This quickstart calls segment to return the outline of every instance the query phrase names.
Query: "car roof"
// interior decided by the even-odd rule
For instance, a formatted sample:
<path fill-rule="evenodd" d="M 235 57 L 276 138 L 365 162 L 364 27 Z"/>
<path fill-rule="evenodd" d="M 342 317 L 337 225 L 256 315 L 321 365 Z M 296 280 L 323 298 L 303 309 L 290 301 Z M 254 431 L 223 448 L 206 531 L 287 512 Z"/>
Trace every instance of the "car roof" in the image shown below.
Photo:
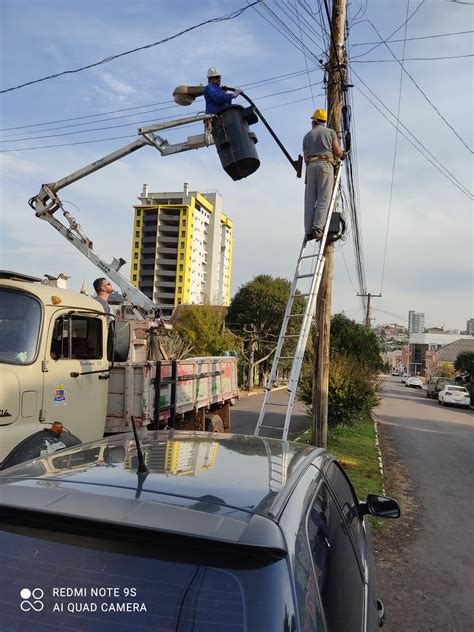
<path fill-rule="evenodd" d="M 213 433 L 160 431 L 141 435 L 141 449 L 149 471 L 146 475 L 137 473 L 138 465 L 136 445 L 131 433 L 117 436 L 63 450 L 0 472 L 0 506 L 61 516 L 74 517 L 194 537 L 285 551 L 286 546 L 277 525 L 282 509 L 301 477 L 312 463 L 321 467 L 329 457 L 324 450 L 297 443 L 243 435 Z"/>

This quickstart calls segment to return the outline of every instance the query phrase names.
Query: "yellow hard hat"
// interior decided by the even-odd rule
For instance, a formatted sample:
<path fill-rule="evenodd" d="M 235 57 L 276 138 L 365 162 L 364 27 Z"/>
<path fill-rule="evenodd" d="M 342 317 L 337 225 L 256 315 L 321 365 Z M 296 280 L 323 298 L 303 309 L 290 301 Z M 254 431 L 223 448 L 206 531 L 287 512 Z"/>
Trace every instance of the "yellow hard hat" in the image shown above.
<path fill-rule="evenodd" d="M 327 121 L 327 114 L 326 110 L 319 108 L 315 110 L 315 111 L 311 117 L 311 119 L 316 120 Z"/>

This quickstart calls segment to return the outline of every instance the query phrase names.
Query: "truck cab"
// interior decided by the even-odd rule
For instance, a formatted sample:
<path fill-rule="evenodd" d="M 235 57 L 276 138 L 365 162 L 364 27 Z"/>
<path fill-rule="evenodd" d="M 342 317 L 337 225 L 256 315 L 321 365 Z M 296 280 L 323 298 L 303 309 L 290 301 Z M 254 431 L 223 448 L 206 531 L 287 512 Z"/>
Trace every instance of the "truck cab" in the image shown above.
<path fill-rule="evenodd" d="M 18 451 L 37 457 L 39 442 L 42 446 L 41 452 L 53 451 L 68 444 L 94 440 L 103 437 L 106 413 L 109 371 L 107 352 L 108 321 L 101 305 L 90 297 L 42 283 L 40 279 L 16 273 L 2 271 L 0 278 L 0 467 L 7 467 L 18 461 Z M 69 432 L 56 437 L 50 431 L 51 423 L 61 423 Z"/>

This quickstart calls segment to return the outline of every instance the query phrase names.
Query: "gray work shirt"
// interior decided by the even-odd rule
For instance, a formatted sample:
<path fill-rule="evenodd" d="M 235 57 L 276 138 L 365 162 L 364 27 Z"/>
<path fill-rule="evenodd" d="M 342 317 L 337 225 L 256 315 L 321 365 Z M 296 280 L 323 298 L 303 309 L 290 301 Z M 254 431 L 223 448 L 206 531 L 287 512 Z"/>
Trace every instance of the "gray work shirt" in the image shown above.
<path fill-rule="evenodd" d="M 322 125 L 317 125 L 306 134 L 303 140 L 303 151 L 305 156 L 317 156 L 321 155 L 333 157 L 333 153 L 332 146 L 335 139 L 337 142 L 337 135 L 335 131 Z"/>
<path fill-rule="evenodd" d="M 104 311 L 106 314 L 110 314 L 110 308 L 109 304 L 104 298 L 99 296 L 95 296 L 94 299 L 95 300 L 99 302 L 103 307 Z"/>

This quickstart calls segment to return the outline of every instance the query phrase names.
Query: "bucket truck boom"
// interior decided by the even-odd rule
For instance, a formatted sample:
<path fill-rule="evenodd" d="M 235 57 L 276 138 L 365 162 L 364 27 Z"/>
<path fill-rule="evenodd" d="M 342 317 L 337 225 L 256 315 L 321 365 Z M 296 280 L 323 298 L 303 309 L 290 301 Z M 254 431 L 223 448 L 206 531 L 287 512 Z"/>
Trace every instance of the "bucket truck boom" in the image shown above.
<path fill-rule="evenodd" d="M 160 317 L 160 308 L 121 274 L 119 270 L 125 263 L 124 259 L 114 257 L 110 263 L 94 251 L 92 242 L 76 220 L 64 207 L 58 195 L 58 191 L 126 156 L 145 146 L 153 146 L 164 156 L 208 146 L 214 143 L 211 135 L 207 133 L 189 137 L 184 142 L 172 144 L 155 133 L 160 130 L 172 128 L 200 121 L 212 120 L 214 116 L 205 114 L 176 120 L 137 129 L 140 138 L 55 182 L 42 185 L 40 192 L 29 200 L 29 205 L 35 210 L 36 216 L 48 222 L 117 285 L 128 302 L 132 304 L 142 318 Z M 67 223 L 62 222 L 53 215 L 60 208 Z"/>

